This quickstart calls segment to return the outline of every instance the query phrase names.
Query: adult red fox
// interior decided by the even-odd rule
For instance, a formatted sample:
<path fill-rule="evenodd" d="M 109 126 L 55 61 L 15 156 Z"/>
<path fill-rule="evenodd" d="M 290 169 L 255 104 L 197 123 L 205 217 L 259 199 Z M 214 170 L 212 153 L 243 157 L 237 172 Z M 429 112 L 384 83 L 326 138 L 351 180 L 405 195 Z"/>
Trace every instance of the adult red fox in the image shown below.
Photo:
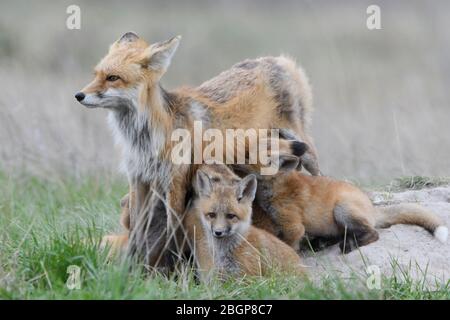
<path fill-rule="evenodd" d="M 166 41 L 150 45 L 134 33 L 128 32 L 111 45 L 108 53 L 95 68 L 95 79 L 74 96 L 80 103 L 89 108 L 105 108 L 109 110 L 109 120 L 116 142 L 122 146 L 124 167 L 130 181 L 130 227 L 135 235 L 132 239 L 133 247 L 140 246 L 149 265 L 155 264 L 178 223 L 179 215 L 184 212 L 186 196 L 195 167 L 191 165 L 175 165 L 171 160 L 171 154 L 174 144 L 170 139 L 172 131 L 179 128 L 192 130 L 195 121 L 201 121 L 204 128 L 231 129 L 235 128 L 246 129 L 250 128 L 261 129 L 282 128 L 309 146 L 309 151 L 301 157 L 303 166 L 313 174 L 319 174 L 316 152 L 309 133 L 312 109 L 312 93 L 305 73 L 291 59 L 284 57 L 266 57 L 242 62 L 196 88 L 183 88 L 168 92 L 161 87 L 160 80 L 167 70 L 180 41 L 179 36 Z M 148 220 L 137 223 L 138 219 Z M 167 220 L 167 229 L 163 226 Z M 149 197 L 154 200 L 148 202 Z"/>
<path fill-rule="evenodd" d="M 193 254 L 197 264 L 198 270 L 203 280 L 207 280 L 213 275 L 217 275 L 222 279 L 235 276 L 264 276 L 273 271 L 304 275 L 304 269 L 301 264 L 300 258 L 294 250 L 273 235 L 252 225 L 252 203 L 254 199 L 257 185 L 256 175 L 249 175 L 241 179 L 224 165 L 203 165 L 197 170 L 194 185 L 195 194 L 184 220 L 185 229 L 189 235 L 188 239 L 192 242 Z"/>
<path fill-rule="evenodd" d="M 239 166 L 235 167 L 244 175 L 254 172 L 258 177 L 258 188 L 255 201 L 270 218 L 273 223 L 269 226 L 275 234 L 296 250 L 299 249 L 300 242 L 304 236 L 325 240 L 325 242 L 313 241 L 314 245 L 339 243 L 343 253 L 347 253 L 353 250 L 358 246 L 364 246 L 379 239 L 376 228 L 387 228 L 395 224 L 408 224 L 421 226 L 442 242 L 446 242 L 448 235 L 448 229 L 439 217 L 417 204 L 409 203 L 379 207 L 374 207 L 368 196 L 358 188 L 348 183 L 322 176 L 316 177 L 306 175 L 293 170 L 297 167 L 299 159 L 291 155 L 280 155 L 278 175 L 272 176 L 263 176 L 258 174 L 258 170 L 253 170 L 251 166 Z"/>

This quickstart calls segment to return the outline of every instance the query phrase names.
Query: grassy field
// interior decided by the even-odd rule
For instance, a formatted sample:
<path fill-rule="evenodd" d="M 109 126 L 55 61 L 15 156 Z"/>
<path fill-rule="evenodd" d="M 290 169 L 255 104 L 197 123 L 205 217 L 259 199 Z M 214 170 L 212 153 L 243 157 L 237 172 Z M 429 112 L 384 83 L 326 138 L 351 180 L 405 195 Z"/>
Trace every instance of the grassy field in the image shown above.
<path fill-rule="evenodd" d="M 274 275 L 266 278 L 247 279 L 220 284 L 205 285 L 196 283 L 193 270 L 188 266 L 170 278 L 160 275 L 146 277 L 137 270 L 130 271 L 127 260 L 109 260 L 105 251 L 99 249 L 98 244 L 102 236 L 108 233 L 120 231 L 118 220 L 118 200 L 126 191 L 126 184 L 122 180 L 109 181 L 91 178 L 79 179 L 47 180 L 29 175 L 12 177 L 2 173 L 0 177 L 0 208 L 2 215 L 0 222 L 0 299 L 188 299 L 402 299 L 450 299 L 450 283 L 442 284 L 434 291 L 427 291 L 420 280 L 412 280 L 405 271 L 394 277 L 383 277 L 381 290 L 370 290 L 365 286 L 366 278 L 355 275 L 352 279 L 343 280 L 330 274 L 326 275 L 321 280 L 309 281 Z M 69 290 L 66 285 L 68 278 L 67 268 L 72 265 L 81 267 L 81 289 Z"/>

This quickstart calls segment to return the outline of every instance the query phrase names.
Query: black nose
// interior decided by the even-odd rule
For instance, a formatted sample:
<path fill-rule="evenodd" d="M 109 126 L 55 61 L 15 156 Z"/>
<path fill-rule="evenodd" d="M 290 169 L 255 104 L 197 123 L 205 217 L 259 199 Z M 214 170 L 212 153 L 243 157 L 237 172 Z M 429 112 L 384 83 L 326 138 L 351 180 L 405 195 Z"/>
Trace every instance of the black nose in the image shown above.
<path fill-rule="evenodd" d="M 81 102 L 85 97 L 85 94 L 83 92 L 79 92 L 75 94 L 75 99 L 76 97 L 77 101 Z"/>
<path fill-rule="evenodd" d="M 214 231 L 215 236 L 220 237 L 225 233 L 222 231 Z"/>

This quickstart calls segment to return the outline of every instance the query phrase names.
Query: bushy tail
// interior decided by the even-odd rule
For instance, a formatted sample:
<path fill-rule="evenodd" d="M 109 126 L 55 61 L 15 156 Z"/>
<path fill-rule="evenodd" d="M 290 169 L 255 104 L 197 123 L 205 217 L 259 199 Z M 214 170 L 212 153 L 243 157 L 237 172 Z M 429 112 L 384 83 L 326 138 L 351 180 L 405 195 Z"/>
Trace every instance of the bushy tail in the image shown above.
<path fill-rule="evenodd" d="M 435 236 L 440 242 L 446 242 L 448 235 L 448 229 L 440 218 L 420 205 L 408 203 L 408 204 L 391 205 L 382 207 L 377 207 L 378 214 L 376 224 L 376 228 L 387 228 L 396 224 L 408 224 L 421 226 Z"/>

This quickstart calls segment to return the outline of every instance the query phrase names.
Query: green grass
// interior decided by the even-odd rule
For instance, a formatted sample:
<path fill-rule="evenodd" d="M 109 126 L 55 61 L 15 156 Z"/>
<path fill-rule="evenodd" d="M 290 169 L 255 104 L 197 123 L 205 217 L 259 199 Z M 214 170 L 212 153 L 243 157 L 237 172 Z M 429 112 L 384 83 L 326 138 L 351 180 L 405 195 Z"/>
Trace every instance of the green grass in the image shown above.
<path fill-rule="evenodd" d="M 323 279 L 314 282 L 275 275 L 265 278 L 249 278 L 222 283 L 200 284 L 195 281 L 194 272 L 187 266 L 171 277 L 159 275 L 145 276 L 135 268 L 131 272 L 128 260 L 112 261 L 108 259 L 105 251 L 98 248 L 99 239 L 105 234 L 119 231 L 119 200 L 126 191 L 125 181 L 90 178 L 78 180 L 68 178 L 58 181 L 23 175 L 13 177 L 0 173 L 0 299 L 226 299 L 418 299 L 449 299 L 449 284 L 438 286 L 440 290 L 428 291 L 421 282 L 411 278 L 407 269 L 389 278 L 383 278 L 381 290 L 370 290 L 366 287 L 364 278 L 355 276 L 352 280 L 344 280 L 332 275 L 324 275 Z M 81 290 L 69 290 L 66 284 L 68 277 L 67 268 L 72 265 L 80 267 Z"/>

